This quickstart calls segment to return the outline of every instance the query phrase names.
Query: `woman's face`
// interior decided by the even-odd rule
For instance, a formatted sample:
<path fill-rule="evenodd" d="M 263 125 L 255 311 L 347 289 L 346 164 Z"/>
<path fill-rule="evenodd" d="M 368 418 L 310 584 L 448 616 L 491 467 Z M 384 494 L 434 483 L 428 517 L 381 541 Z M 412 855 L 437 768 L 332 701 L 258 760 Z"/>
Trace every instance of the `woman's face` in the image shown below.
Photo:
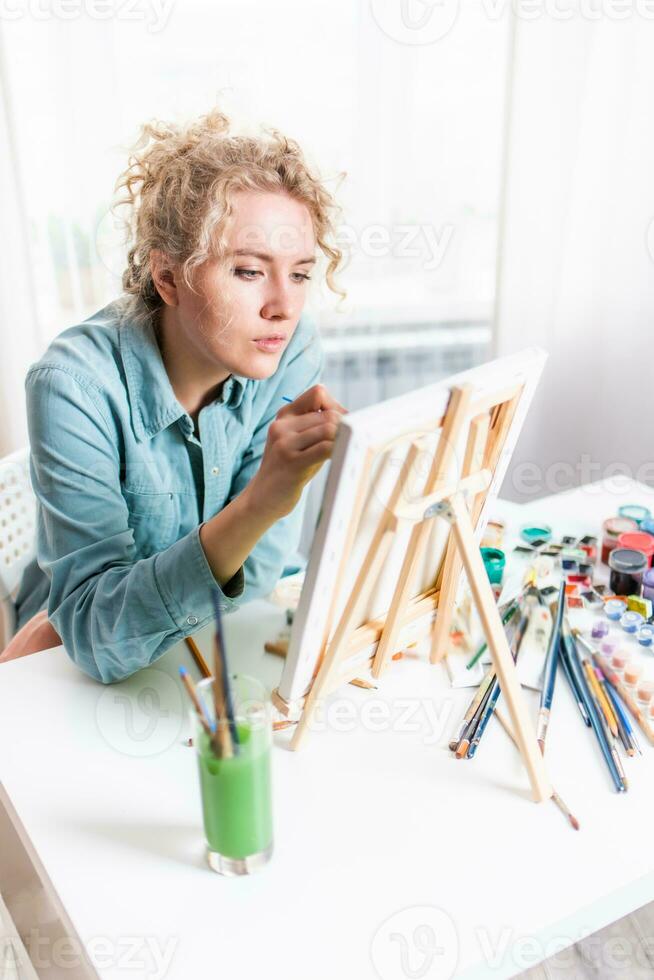
<path fill-rule="evenodd" d="M 183 282 L 177 284 L 177 325 L 196 354 L 221 370 L 256 379 L 265 379 L 272 375 L 297 326 L 304 306 L 315 255 L 316 241 L 310 213 L 307 206 L 284 193 L 241 191 L 234 197 L 234 212 L 227 236 L 227 264 L 210 259 L 194 271 L 192 291 Z"/>

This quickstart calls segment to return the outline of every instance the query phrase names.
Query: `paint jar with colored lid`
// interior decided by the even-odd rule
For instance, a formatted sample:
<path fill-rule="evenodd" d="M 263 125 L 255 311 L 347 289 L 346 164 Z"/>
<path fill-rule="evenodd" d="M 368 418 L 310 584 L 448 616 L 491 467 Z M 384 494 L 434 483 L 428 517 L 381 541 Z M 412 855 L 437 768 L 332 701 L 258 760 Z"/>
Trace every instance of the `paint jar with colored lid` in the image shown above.
<path fill-rule="evenodd" d="M 506 560 L 504 552 L 495 548 L 481 547 L 482 558 L 491 584 L 499 585 L 502 581 Z"/>
<path fill-rule="evenodd" d="M 618 648 L 618 644 L 616 640 L 609 638 L 600 642 L 600 651 L 602 655 L 609 658 L 616 652 Z"/>
<path fill-rule="evenodd" d="M 649 509 L 643 505 L 631 504 L 620 506 L 618 510 L 618 515 L 633 520 L 639 525 L 640 525 L 642 521 L 650 517 L 651 513 Z"/>
<path fill-rule="evenodd" d="M 606 620 L 598 619 L 593 622 L 591 633 L 591 638 L 596 639 L 600 639 L 607 636 L 609 631 L 609 626 Z"/>
<path fill-rule="evenodd" d="M 654 641 L 654 625 L 646 622 L 637 630 L 636 638 L 639 644 L 644 647 L 650 647 Z"/>
<path fill-rule="evenodd" d="M 617 595 L 631 595 L 640 594 L 642 583 L 642 577 L 648 566 L 648 559 L 640 550 L 624 548 L 615 548 L 609 556 L 610 580 L 610 588 Z"/>
<path fill-rule="evenodd" d="M 631 659 L 629 652 L 622 650 L 617 650 L 610 656 L 610 663 L 612 668 L 621 674 L 627 665 L 628 665 Z"/>
<path fill-rule="evenodd" d="M 641 521 L 639 526 L 641 531 L 648 533 L 654 536 L 654 518 L 650 516 L 646 518 Z"/>
<path fill-rule="evenodd" d="M 552 538 L 552 527 L 546 524 L 537 524 L 535 525 L 525 525 L 521 528 L 520 533 L 521 538 L 527 543 L 533 547 L 538 547 L 542 544 L 546 543 Z"/>
<path fill-rule="evenodd" d="M 603 529 L 601 559 L 603 563 L 607 564 L 611 551 L 616 548 L 619 536 L 625 532 L 638 530 L 638 525 L 635 521 L 625 517 L 612 517 L 605 520 L 603 524 Z"/>
<path fill-rule="evenodd" d="M 623 674 L 624 683 L 629 687 L 635 687 L 638 683 L 642 674 L 642 668 L 638 663 L 631 661 L 624 667 Z"/>
<path fill-rule="evenodd" d="M 644 621 L 642 615 L 634 611 L 626 611 L 620 619 L 620 624 L 623 630 L 627 633 L 634 634 L 643 625 Z"/>
<path fill-rule="evenodd" d="M 604 605 L 604 610 L 606 615 L 609 620 L 618 622 L 627 609 L 627 603 L 620 599 L 614 598 L 606 601 Z"/>
<path fill-rule="evenodd" d="M 644 572 L 642 582 L 642 594 L 644 598 L 654 601 L 654 568 L 651 568 Z"/>
<path fill-rule="evenodd" d="M 646 532 L 638 531 L 631 531 L 621 534 L 618 540 L 617 548 L 636 550 L 642 552 L 648 560 L 648 566 L 652 566 L 652 558 L 654 555 L 654 537 Z"/>
<path fill-rule="evenodd" d="M 654 682 L 647 680 L 643 680 L 638 683 L 636 687 L 636 699 L 642 704 L 649 704 L 654 697 Z"/>

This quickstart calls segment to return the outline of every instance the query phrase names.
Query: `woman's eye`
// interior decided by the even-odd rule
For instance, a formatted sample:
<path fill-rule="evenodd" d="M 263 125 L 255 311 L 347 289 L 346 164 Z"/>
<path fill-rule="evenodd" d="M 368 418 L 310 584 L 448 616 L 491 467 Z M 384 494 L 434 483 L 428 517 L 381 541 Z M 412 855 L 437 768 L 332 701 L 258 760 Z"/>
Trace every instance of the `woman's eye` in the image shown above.
<path fill-rule="evenodd" d="M 234 274 L 243 278 L 248 279 L 252 279 L 261 274 L 259 270 L 255 270 L 243 268 L 237 268 L 234 270 Z"/>
<path fill-rule="evenodd" d="M 264 274 L 259 270 L 243 268 L 235 268 L 233 271 L 236 276 L 252 281 L 259 276 Z M 296 282 L 301 282 L 311 280 L 311 275 L 304 273 L 292 273 L 291 278 Z"/>

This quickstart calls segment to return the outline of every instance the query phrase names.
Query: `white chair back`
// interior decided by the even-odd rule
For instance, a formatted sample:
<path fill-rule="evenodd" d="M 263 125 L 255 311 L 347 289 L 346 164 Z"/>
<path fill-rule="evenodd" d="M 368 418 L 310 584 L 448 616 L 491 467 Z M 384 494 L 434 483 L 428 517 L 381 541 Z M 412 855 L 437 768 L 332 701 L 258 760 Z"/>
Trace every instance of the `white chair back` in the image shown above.
<path fill-rule="evenodd" d="M 23 449 L 0 460 L 0 635 L 3 649 L 13 634 L 15 622 L 14 601 L 25 568 L 35 556 L 36 522 L 36 501 L 31 485 L 29 471 L 29 449 Z"/>

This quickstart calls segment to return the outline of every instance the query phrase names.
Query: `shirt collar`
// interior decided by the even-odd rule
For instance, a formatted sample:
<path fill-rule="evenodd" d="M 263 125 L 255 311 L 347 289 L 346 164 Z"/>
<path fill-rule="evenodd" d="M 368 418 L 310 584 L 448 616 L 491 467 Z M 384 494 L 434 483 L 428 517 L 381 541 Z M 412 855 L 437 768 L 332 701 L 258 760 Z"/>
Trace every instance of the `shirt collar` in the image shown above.
<path fill-rule="evenodd" d="M 231 408 L 236 409 L 241 405 L 243 399 L 248 378 L 241 375 L 231 374 L 225 382 L 222 389 L 220 400 Z"/>
<path fill-rule="evenodd" d="M 188 419 L 186 411 L 176 398 L 166 371 L 151 322 L 141 324 L 127 318 L 122 318 L 119 329 L 119 344 L 124 367 L 131 411 L 134 434 L 139 441 L 152 437 L 179 419 Z M 247 378 L 232 373 L 224 383 L 219 401 L 234 409 L 239 407 L 243 399 Z"/>

